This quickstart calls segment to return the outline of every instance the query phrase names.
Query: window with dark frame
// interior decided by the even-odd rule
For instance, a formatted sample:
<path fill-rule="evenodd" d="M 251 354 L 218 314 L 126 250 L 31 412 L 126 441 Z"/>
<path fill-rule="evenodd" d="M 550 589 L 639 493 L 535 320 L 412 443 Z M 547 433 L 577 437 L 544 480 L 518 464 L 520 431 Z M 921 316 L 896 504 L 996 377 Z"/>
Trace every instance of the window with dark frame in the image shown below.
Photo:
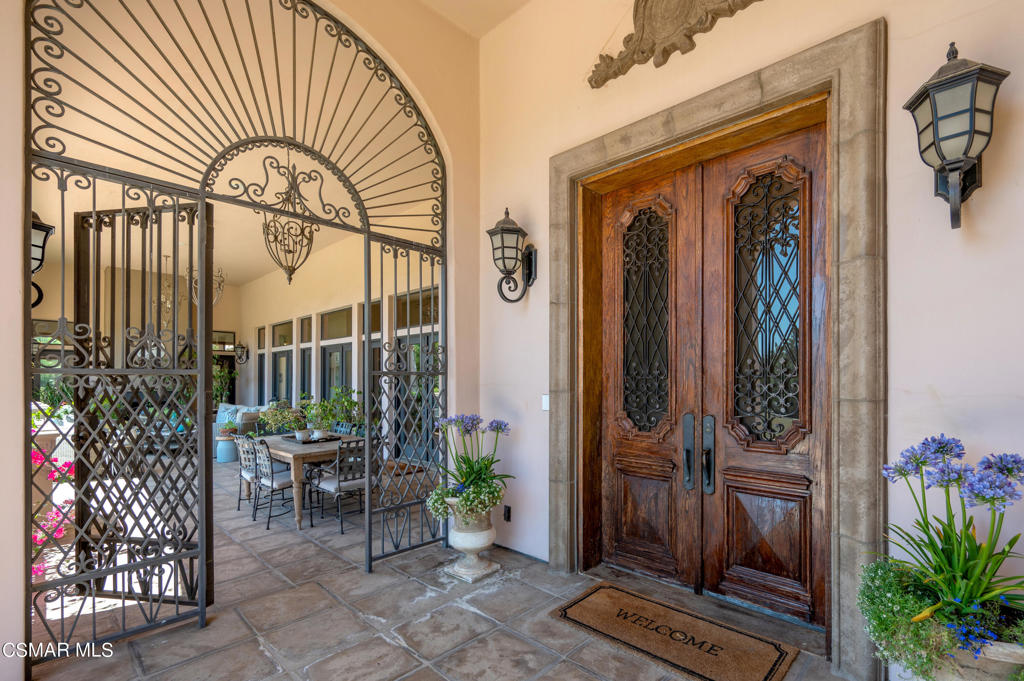
<path fill-rule="evenodd" d="M 212 351 L 232 352 L 236 343 L 236 334 L 232 331 L 212 331 Z"/>
<path fill-rule="evenodd" d="M 272 333 L 271 337 L 272 347 L 284 347 L 293 345 L 293 321 L 287 321 L 271 325 Z"/>
<path fill-rule="evenodd" d="M 291 350 L 280 350 L 272 353 L 273 375 L 271 398 L 274 401 L 283 401 L 291 403 L 292 399 L 292 387 L 293 365 Z"/>
<path fill-rule="evenodd" d="M 439 291 L 436 287 L 430 290 L 416 291 L 397 295 L 395 307 L 396 322 L 395 329 L 404 329 L 421 326 L 426 327 L 431 326 L 439 322 L 440 311 L 439 300 Z"/>
<path fill-rule="evenodd" d="M 266 357 L 265 353 L 259 353 L 257 360 L 257 367 L 258 397 L 257 401 L 259 405 L 264 405 L 266 394 L 265 389 L 266 367 Z"/>
<path fill-rule="evenodd" d="M 312 395 L 312 368 L 311 364 L 312 352 L 312 348 L 307 347 L 300 349 L 300 386 L 299 384 L 300 399 L 309 399 Z"/>
<path fill-rule="evenodd" d="M 321 340 L 327 340 L 352 337 L 353 330 L 352 307 L 348 307 L 320 314 L 320 336 Z"/>
<path fill-rule="evenodd" d="M 352 342 L 345 342 L 321 346 L 321 368 L 320 372 L 321 384 L 321 397 L 330 397 L 335 387 L 351 386 Z"/>

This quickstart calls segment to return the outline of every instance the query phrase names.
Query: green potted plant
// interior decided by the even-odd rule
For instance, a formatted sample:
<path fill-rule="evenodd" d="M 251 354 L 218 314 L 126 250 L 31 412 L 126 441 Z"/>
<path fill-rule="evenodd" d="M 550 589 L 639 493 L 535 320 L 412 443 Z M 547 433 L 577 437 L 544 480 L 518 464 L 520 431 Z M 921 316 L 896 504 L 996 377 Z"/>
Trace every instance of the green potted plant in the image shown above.
<path fill-rule="evenodd" d="M 337 405 L 331 400 L 320 400 L 322 401 L 308 404 L 305 411 L 309 425 L 312 429 L 312 439 L 319 440 L 329 436 L 331 429 L 337 421 Z"/>
<path fill-rule="evenodd" d="M 883 467 L 883 474 L 892 484 L 906 483 L 919 513 L 909 529 L 890 523 L 889 540 L 904 556 L 884 556 L 865 567 L 857 601 L 867 621 L 867 632 L 877 646 L 877 656 L 885 662 L 899 664 L 920 678 L 930 681 L 1024 681 L 1024 577 L 999 574 L 1007 558 L 1021 556 L 1013 550 L 1020 538 L 1019 532 L 1001 545 L 1005 508 L 1021 498 L 1020 482 L 1024 481 L 1024 458 L 1017 454 L 989 455 L 973 466 L 964 462 L 965 450 L 960 441 L 942 434 L 903 451 L 895 463 Z M 979 530 L 969 509 L 982 506 L 989 510 L 989 528 Z"/>
<path fill-rule="evenodd" d="M 478 414 L 455 416 L 440 420 L 438 424 L 451 454 L 452 469 L 444 469 L 448 477 L 448 486 L 435 488 L 428 498 L 427 507 L 435 517 L 442 519 L 453 517 L 454 522 L 449 534 L 449 545 L 463 552 L 463 556 L 445 568 L 446 572 L 465 581 L 474 582 L 498 570 L 501 566 L 493 561 L 481 559 L 478 554 L 492 545 L 496 535 L 491 520 L 491 510 L 501 502 L 507 483 L 513 476 L 496 472 L 493 467 L 500 461 L 496 456 L 499 436 L 509 434 L 511 428 L 507 422 L 495 419 L 481 429 L 482 419 Z M 493 441 L 490 447 L 486 446 L 487 433 L 493 433 Z"/>
<path fill-rule="evenodd" d="M 237 433 L 237 424 L 232 420 L 227 420 L 223 425 L 220 430 L 221 436 L 228 436 Z"/>
<path fill-rule="evenodd" d="M 305 422 L 301 410 L 294 409 L 288 402 L 283 400 L 272 404 L 260 414 L 259 420 L 264 430 L 270 433 L 283 433 L 292 432 L 305 427 Z"/>
<path fill-rule="evenodd" d="M 361 392 L 354 389 L 348 386 L 334 386 L 332 389 L 332 396 L 331 400 L 336 407 L 336 420 L 356 425 L 364 422 L 365 416 L 361 400 Z"/>
<path fill-rule="evenodd" d="M 227 401 L 234 381 L 237 376 L 237 371 L 228 367 L 227 363 L 214 362 L 212 373 L 212 393 L 213 403 L 215 407 L 220 404 Z"/>

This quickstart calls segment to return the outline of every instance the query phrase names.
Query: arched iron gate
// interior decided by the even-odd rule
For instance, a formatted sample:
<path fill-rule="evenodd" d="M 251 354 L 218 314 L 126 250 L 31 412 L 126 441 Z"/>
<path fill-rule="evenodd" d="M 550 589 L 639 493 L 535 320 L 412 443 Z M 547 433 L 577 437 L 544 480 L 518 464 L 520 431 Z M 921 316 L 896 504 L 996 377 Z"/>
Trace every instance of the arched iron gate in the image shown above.
<path fill-rule="evenodd" d="M 27 412 L 34 419 L 27 471 L 29 629 L 33 644 L 110 640 L 193 616 L 202 624 L 213 595 L 211 476 L 211 285 L 215 209 L 248 208 L 257 227 L 260 215 L 286 217 L 317 230 L 340 230 L 363 238 L 364 329 L 388 326 L 391 338 L 376 350 L 365 342 L 362 381 L 367 424 L 367 571 L 380 558 L 446 538 L 446 526 L 425 512 L 425 498 L 443 479 L 444 446 L 434 427 L 446 408 L 446 184 L 444 159 L 423 114 L 392 70 L 360 37 L 316 4 L 305 0 L 30 0 L 27 9 L 28 175 L 33 216 L 26 219 L 26 237 L 41 223 L 55 227 L 46 251 L 44 300 L 29 314 L 25 372 L 34 396 Z M 254 232 L 255 257 L 268 257 Z"/>

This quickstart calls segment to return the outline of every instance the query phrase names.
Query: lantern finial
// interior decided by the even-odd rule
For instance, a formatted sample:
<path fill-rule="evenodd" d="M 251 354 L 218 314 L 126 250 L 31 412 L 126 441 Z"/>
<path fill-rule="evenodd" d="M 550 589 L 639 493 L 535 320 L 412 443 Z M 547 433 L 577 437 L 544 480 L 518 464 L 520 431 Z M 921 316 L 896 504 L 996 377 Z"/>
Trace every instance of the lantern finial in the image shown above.
<path fill-rule="evenodd" d="M 958 58 L 958 51 L 955 45 L 955 42 L 950 42 L 948 51 L 946 55 L 947 61 L 952 61 Z"/>

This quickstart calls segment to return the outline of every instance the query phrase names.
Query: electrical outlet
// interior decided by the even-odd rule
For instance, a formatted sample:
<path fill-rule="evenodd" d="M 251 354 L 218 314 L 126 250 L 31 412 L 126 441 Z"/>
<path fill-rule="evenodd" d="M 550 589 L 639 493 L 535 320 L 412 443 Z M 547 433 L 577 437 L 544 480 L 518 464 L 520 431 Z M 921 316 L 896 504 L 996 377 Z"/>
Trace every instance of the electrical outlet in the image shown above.
<path fill-rule="evenodd" d="M 509 505 L 505 505 L 503 511 L 503 517 L 504 521 L 509 522 L 511 521 L 511 508 Z"/>

